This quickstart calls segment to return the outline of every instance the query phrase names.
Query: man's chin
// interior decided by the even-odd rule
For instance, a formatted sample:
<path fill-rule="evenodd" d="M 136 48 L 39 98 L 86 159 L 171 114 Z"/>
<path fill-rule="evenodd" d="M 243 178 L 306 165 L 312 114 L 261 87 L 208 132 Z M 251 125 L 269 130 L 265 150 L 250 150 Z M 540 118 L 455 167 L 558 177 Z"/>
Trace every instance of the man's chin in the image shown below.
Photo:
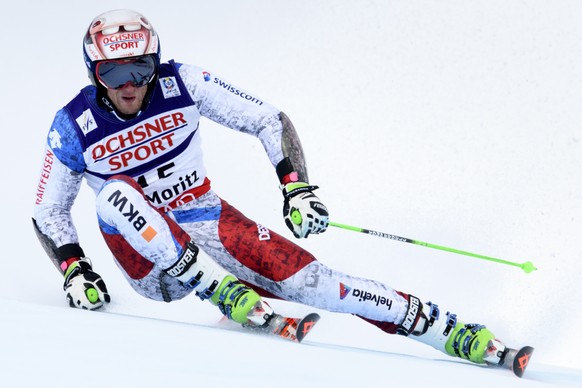
<path fill-rule="evenodd" d="M 139 110 L 140 109 L 133 106 L 121 106 L 123 107 L 118 107 L 118 110 L 122 113 L 126 115 L 131 115 L 136 114 Z"/>

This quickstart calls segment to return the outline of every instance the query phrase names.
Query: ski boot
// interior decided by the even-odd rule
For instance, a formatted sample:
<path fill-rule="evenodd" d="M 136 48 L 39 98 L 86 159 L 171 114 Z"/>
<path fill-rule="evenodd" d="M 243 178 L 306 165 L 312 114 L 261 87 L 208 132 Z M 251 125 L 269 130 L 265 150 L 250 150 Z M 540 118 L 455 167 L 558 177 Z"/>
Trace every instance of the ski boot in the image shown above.
<path fill-rule="evenodd" d="M 244 327 L 248 329 L 273 335 L 296 342 L 301 342 L 308 332 L 309 333 L 320 317 L 317 313 L 311 313 L 301 318 L 283 316 L 274 312 L 268 303 L 260 298 L 260 296 L 252 289 L 244 285 L 233 276 L 228 275 L 222 282 L 214 294 L 210 299 L 211 303 L 217 305 L 221 311 L 228 319 L 240 323 Z"/>
<path fill-rule="evenodd" d="M 415 322 L 412 329 L 409 333 L 413 339 L 426 344 L 451 356 L 461 358 L 477 364 L 506 368 L 512 370 L 518 377 L 522 376 L 531 355 L 533 348 L 527 346 L 518 350 L 506 347 L 492 332 L 483 325 L 471 323 L 467 324 L 457 320 L 456 315 L 448 312 L 443 316 L 437 305 L 430 302 L 423 304 L 416 298 L 410 294 L 409 310 L 406 316 L 411 318 L 410 322 Z M 414 308 L 411 315 L 411 306 Z M 417 310 L 415 317 L 413 311 Z"/>
<path fill-rule="evenodd" d="M 209 299 L 212 304 L 219 307 L 220 311 L 229 319 L 244 325 L 249 324 L 261 326 L 266 324 L 273 311 L 254 290 L 241 283 L 238 279 L 227 271 L 201 250 L 194 242 L 190 241 L 186 245 L 177 261 L 171 266 L 164 270 L 167 274 L 179 280 L 184 287 L 194 290 L 199 298 L 203 300 Z"/>
<path fill-rule="evenodd" d="M 219 307 L 220 311 L 229 319 L 244 325 L 255 326 L 264 326 L 273 315 L 273 311 L 267 303 L 263 301 L 259 295 L 252 289 L 246 286 L 239 281 L 232 275 L 227 275 L 222 281 L 210 299 L 211 303 Z"/>
<path fill-rule="evenodd" d="M 527 346 L 517 349 L 510 348 L 494 336 L 494 334 L 483 325 L 475 324 L 465 324 L 461 322 L 457 322 L 444 348 L 448 354 L 468 360 L 478 364 L 485 364 L 488 366 L 498 367 L 511 370 L 517 377 L 522 377 L 528 364 L 534 349 L 533 347 Z"/>
<path fill-rule="evenodd" d="M 219 309 L 228 319 L 238 323 L 249 329 L 254 329 L 294 341 L 300 342 L 320 318 L 316 312 L 300 318 L 286 317 L 275 313 L 268 303 L 263 300 L 256 291 L 240 282 L 236 277 L 229 273 L 197 247 L 194 242 L 188 242 L 176 262 L 164 271 L 169 275 L 179 280 L 183 286 L 194 290 L 199 298 L 203 300 L 208 300 Z"/>

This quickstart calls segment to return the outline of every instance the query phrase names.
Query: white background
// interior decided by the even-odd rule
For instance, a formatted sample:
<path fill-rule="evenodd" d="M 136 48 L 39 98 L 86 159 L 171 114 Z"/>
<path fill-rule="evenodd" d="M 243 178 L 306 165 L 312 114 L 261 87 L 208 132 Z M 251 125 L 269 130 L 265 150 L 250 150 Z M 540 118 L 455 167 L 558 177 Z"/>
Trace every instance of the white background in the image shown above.
<path fill-rule="evenodd" d="M 309 381 L 345 383 L 420 379 L 455 382 L 455 377 L 483 385 L 524 383 L 501 371 L 491 371 L 449 362 L 446 356 L 408 339 L 389 336 L 351 316 L 322 312 L 323 319 L 308 339 L 314 346 L 294 347 L 266 338 L 188 325 L 70 310 L 65 305 L 61 278 L 38 243 L 30 223 L 45 139 L 55 113 L 88 82 L 82 58 L 82 36 L 94 15 L 119 7 L 136 9 L 149 17 L 160 35 L 163 58 L 200 65 L 277 106 L 290 116 L 300 135 L 307 158 L 311 182 L 322 187 L 317 193 L 330 210 L 332 220 L 522 263 L 530 259 L 540 270 L 527 276 L 518 268 L 337 229 L 298 242 L 329 266 L 356 275 L 374 278 L 457 313 L 463 320 L 484 323 L 510 346 L 535 345 L 530 385 L 539 380 L 582 384 L 580 352 L 582 241 L 582 2 L 561 0 L 321 1 L 103 1 L 97 2 L 56 1 L 35 3 L 24 1 L 2 6 L 0 80 L 2 151 L 2 264 L 0 274 L 0 376 L 14 386 L 31 386 L 41 380 L 47 386 L 93 386 L 152 386 L 159 383 L 195 385 L 206 381 L 265 383 L 282 378 L 288 384 L 305 384 L 304 377 L 293 377 L 297 357 L 308 361 L 301 366 L 312 373 Z M 292 239 L 281 218 L 282 199 L 274 172 L 258 140 L 203 120 L 202 131 L 208 171 L 217 192 L 249 217 Z M 168 305 L 142 299 L 131 290 L 116 268 L 97 229 L 92 193 L 85 185 L 73 210 L 83 246 L 106 281 L 113 300 L 107 311 L 214 326 L 220 317 L 219 312 L 193 298 Z M 322 344 L 341 344 L 378 350 L 383 353 L 324 348 Z M 281 313 L 301 313 L 310 309 L 286 303 L 274 303 Z M 545 371 L 548 366 L 570 367 L 579 371 Z"/>

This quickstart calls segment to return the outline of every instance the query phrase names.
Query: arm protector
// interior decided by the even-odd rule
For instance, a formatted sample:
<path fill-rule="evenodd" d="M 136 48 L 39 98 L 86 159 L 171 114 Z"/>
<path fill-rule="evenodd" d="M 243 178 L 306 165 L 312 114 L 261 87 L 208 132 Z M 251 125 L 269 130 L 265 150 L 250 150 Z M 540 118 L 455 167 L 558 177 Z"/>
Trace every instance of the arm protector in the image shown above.
<path fill-rule="evenodd" d="M 282 138 L 282 150 L 284 159 L 279 162 L 276 167 L 276 171 L 280 182 L 283 184 L 299 181 L 307 183 L 309 182 L 305 159 L 303 149 L 297 133 L 292 123 L 289 118 L 284 112 L 280 112 L 280 119 L 283 127 Z"/>
<path fill-rule="evenodd" d="M 53 263 L 62 275 L 64 272 L 62 265 L 68 259 L 72 257 L 85 257 L 83 250 L 79 244 L 74 243 L 66 244 L 60 247 L 57 247 L 53 240 L 48 236 L 41 232 L 38 227 L 35 219 L 33 217 L 32 221 L 35 232 L 43 248 Z"/>

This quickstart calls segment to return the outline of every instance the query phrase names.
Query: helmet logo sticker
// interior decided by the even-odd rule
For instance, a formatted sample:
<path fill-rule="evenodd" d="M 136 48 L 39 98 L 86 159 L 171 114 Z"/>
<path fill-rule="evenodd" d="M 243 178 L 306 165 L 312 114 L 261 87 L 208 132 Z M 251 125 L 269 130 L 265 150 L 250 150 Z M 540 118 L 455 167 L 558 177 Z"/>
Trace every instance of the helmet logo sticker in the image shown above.
<path fill-rule="evenodd" d="M 108 36 L 104 34 L 101 38 L 99 43 L 105 53 L 115 54 L 117 58 L 121 57 L 139 55 L 143 54 L 146 50 L 146 38 L 144 32 L 132 32 L 130 33 L 120 33 Z"/>

